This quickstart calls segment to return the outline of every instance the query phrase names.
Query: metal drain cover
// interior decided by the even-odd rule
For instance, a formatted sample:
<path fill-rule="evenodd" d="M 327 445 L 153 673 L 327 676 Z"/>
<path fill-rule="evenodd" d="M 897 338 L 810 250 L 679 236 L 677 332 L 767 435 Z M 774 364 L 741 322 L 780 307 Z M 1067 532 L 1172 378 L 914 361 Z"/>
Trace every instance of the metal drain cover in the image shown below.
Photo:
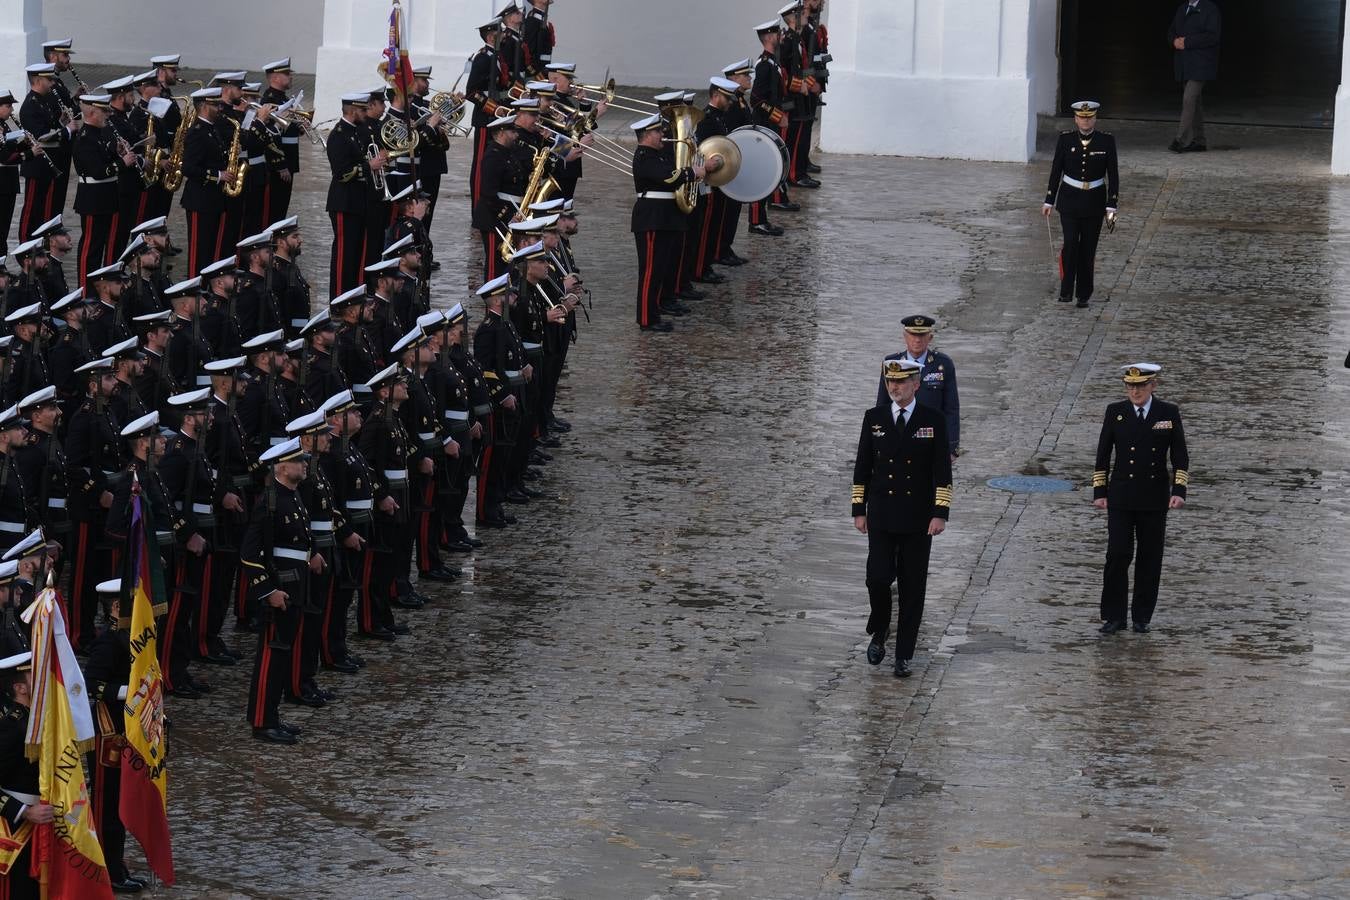
<path fill-rule="evenodd" d="M 991 487 L 1002 490 L 1019 493 L 1047 493 L 1072 491 L 1074 486 L 1071 481 L 1043 476 L 1010 475 L 997 477 L 988 480 L 987 484 Z"/>

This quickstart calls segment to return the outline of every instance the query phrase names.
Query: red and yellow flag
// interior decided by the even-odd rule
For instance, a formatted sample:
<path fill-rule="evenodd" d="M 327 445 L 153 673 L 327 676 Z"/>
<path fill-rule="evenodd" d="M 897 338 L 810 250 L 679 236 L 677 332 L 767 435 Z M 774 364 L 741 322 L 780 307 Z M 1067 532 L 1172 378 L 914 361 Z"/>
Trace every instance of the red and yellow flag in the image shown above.
<path fill-rule="evenodd" d="M 94 734 L 87 692 L 67 636 L 59 599 L 49 583 L 24 615 L 32 621 L 33 671 L 33 695 L 27 739 L 27 753 L 39 763 L 39 796 L 54 808 L 55 822 L 37 827 L 33 835 L 33 868 L 42 887 L 42 897 L 60 900 L 111 900 L 112 892 L 104 857 L 95 828 L 82 757 L 92 745 Z"/>
<path fill-rule="evenodd" d="M 148 538 L 155 530 L 147 521 L 148 511 L 138 491 L 134 492 L 128 563 L 123 582 L 125 596 L 130 596 L 130 646 L 132 657 L 127 695 L 124 707 L 126 745 L 122 753 L 121 771 L 120 818 L 144 849 L 149 867 L 166 886 L 175 882 L 167 811 L 166 737 L 164 726 L 163 677 L 159 666 L 153 610 L 155 600 L 163 597 L 165 590 L 158 554 L 151 552 Z"/>

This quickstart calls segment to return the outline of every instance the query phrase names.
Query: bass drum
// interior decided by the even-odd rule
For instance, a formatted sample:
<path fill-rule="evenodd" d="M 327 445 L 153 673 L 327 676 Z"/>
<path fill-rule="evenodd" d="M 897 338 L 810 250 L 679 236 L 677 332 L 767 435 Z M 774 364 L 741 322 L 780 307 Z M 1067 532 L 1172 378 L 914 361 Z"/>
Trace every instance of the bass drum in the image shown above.
<path fill-rule="evenodd" d="M 744 203 L 754 203 L 769 197 L 781 184 L 788 170 L 788 150 L 777 132 L 760 126 L 749 125 L 734 130 L 727 136 L 741 150 L 741 165 L 736 177 L 719 189 L 729 198 Z"/>

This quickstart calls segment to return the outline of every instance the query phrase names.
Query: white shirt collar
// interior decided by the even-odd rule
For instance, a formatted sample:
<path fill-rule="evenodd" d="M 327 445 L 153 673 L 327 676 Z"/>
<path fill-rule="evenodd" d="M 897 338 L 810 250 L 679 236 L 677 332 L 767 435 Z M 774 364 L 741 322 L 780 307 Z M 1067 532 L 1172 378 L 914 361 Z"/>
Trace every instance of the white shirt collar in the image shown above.
<path fill-rule="evenodd" d="M 923 354 L 916 356 L 908 351 L 905 352 L 904 357 L 919 363 L 922 365 L 926 365 L 926 361 L 927 357 L 931 351 L 926 350 Z"/>
<path fill-rule="evenodd" d="M 903 408 L 899 406 L 896 402 L 892 401 L 891 406 L 891 410 L 893 421 L 899 421 L 899 417 L 902 410 L 905 412 L 906 419 L 912 414 L 917 402 L 917 398 L 911 400 L 909 404 Z"/>
<path fill-rule="evenodd" d="M 1147 418 L 1151 407 L 1152 398 L 1151 396 L 1142 407 L 1144 413 L 1144 417 Z M 1132 404 L 1136 410 L 1134 414 L 1137 418 L 1139 414 L 1138 411 L 1139 407 Z"/>

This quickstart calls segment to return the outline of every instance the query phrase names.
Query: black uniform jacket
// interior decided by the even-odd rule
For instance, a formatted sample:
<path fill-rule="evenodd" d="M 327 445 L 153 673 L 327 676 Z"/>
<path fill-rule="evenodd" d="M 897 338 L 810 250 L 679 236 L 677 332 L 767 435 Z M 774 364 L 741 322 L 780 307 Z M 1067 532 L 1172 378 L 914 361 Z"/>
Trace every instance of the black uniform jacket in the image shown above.
<path fill-rule="evenodd" d="M 1116 208 L 1118 204 L 1119 180 L 1116 146 L 1113 135 L 1095 130 L 1085 138 L 1075 129 L 1059 135 L 1046 194 L 1045 203 L 1056 206 L 1061 213 L 1077 217 L 1104 216 L 1106 208 Z M 1099 181 L 1104 183 L 1093 187 L 1082 187 Z M 1075 180 L 1079 185 L 1067 183 L 1064 178 Z"/>
<path fill-rule="evenodd" d="M 640 145 L 635 151 L 632 168 L 635 188 L 638 196 L 634 203 L 631 219 L 631 231 L 635 233 L 650 231 L 685 231 L 688 227 L 688 216 L 679 209 L 672 197 L 643 197 L 643 193 L 670 195 L 679 187 L 695 179 L 692 168 L 674 168 L 670 160 L 660 150 Z"/>
<path fill-rule="evenodd" d="M 219 213 L 225 209 L 225 197 L 218 175 L 227 167 L 227 144 L 222 141 L 216 125 L 197 117 L 190 128 L 184 140 L 183 163 L 183 190 L 180 204 L 185 210 L 203 213 Z"/>
<path fill-rule="evenodd" d="M 852 492 L 852 512 L 854 516 L 867 515 L 869 528 L 898 533 L 925 533 L 932 518 L 948 519 L 952 498 L 952 474 L 945 419 L 940 413 L 917 402 L 903 430 L 895 423 L 889 398 L 886 403 L 869 409 L 865 414 L 855 463 Z"/>
<path fill-rule="evenodd" d="M 1179 407 L 1154 397 L 1151 402 L 1145 422 L 1139 423 L 1135 406 L 1128 400 L 1117 401 L 1107 407 L 1098 444 L 1093 482 L 1093 499 L 1107 498 L 1109 507 L 1134 510 L 1166 510 L 1171 495 L 1185 498 L 1189 479 L 1189 459 Z M 1169 454 L 1174 473 L 1168 470 Z M 1113 453 L 1115 457 L 1114 468 L 1111 463 Z"/>

